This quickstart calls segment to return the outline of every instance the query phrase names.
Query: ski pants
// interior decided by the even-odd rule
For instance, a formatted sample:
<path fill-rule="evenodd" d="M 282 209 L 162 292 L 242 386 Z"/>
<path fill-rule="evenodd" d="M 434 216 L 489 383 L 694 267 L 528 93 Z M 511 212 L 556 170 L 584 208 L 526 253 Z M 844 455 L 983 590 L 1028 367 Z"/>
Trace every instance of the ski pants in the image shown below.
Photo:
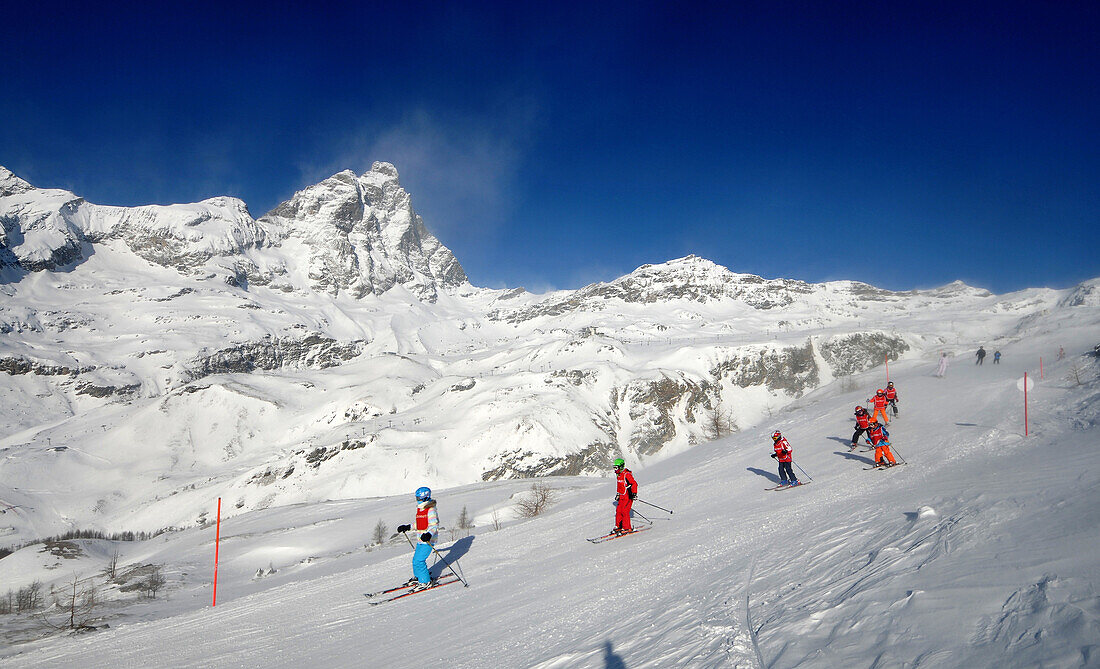
<path fill-rule="evenodd" d="M 432 552 L 432 546 L 430 543 L 418 542 L 415 548 L 412 560 L 413 572 L 419 583 L 427 584 L 431 581 L 429 568 L 426 563 L 428 558 Z"/>
<path fill-rule="evenodd" d="M 875 420 L 875 417 L 881 414 L 882 418 L 881 422 L 884 426 L 889 423 L 889 420 L 886 413 L 885 408 L 879 408 L 877 406 L 871 416 L 871 421 Z"/>
<path fill-rule="evenodd" d="M 616 505 L 615 527 L 627 531 L 632 531 L 631 516 L 631 510 L 633 502 L 628 495 L 621 495 Z"/>
<path fill-rule="evenodd" d="M 898 415 L 898 411 L 897 407 L 896 400 L 892 400 L 888 402 L 888 403 L 895 417 Z"/>
<path fill-rule="evenodd" d="M 857 426 L 853 434 L 852 438 L 851 443 L 853 447 L 857 445 L 859 437 L 865 433 L 869 428 L 865 428 Z"/>
<path fill-rule="evenodd" d="M 792 469 L 792 463 L 780 461 L 779 464 L 779 475 L 782 483 L 797 481 Z"/>
<path fill-rule="evenodd" d="M 875 453 L 875 460 L 876 464 L 881 464 L 883 456 L 892 464 L 896 464 L 895 459 L 889 447 L 890 445 L 888 441 L 882 441 L 876 444 Z"/>

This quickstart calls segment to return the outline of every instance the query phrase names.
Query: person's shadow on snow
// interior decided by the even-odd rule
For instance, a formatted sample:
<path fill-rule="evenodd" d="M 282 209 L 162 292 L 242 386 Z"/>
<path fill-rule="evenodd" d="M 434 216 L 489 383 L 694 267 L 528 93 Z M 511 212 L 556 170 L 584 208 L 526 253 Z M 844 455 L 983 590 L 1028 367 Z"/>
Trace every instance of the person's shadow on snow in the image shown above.
<path fill-rule="evenodd" d="M 474 539 L 474 535 L 470 535 L 458 540 L 449 546 L 443 549 L 437 549 L 440 554 L 443 554 L 446 563 L 453 565 L 461 558 L 468 553 Z M 447 570 L 447 566 L 441 561 L 433 565 L 430 569 L 431 579 L 437 579 Z"/>
<path fill-rule="evenodd" d="M 763 476 L 768 479 L 772 482 L 778 483 L 780 480 L 778 475 L 770 472 L 753 467 L 747 467 L 747 471 Z"/>
<path fill-rule="evenodd" d="M 844 445 L 851 445 L 851 440 L 849 439 L 838 437 L 828 437 L 829 440 L 835 441 Z"/>
<path fill-rule="evenodd" d="M 611 641 L 606 641 L 604 645 L 604 657 L 605 669 L 627 669 L 626 665 L 621 657 L 613 652 Z"/>
<path fill-rule="evenodd" d="M 840 455 L 847 459 L 854 460 L 858 462 L 874 465 L 875 461 L 871 458 L 850 452 L 835 451 L 834 454 Z"/>

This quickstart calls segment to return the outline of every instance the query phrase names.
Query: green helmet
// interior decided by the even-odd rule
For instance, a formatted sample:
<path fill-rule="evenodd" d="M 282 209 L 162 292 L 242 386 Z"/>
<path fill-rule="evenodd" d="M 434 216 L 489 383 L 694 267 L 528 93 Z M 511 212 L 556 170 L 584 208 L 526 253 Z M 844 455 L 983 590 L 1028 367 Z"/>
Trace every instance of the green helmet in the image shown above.
<path fill-rule="evenodd" d="M 613 466 L 616 468 L 625 467 L 625 460 L 622 458 L 616 458 L 613 462 Z"/>

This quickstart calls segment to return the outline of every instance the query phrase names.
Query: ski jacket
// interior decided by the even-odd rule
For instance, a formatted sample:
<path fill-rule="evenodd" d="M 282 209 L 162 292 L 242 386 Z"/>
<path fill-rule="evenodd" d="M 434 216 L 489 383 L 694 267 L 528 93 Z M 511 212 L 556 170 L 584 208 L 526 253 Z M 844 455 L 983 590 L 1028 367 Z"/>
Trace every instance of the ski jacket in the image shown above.
<path fill-rule="evenodd" d="M 774 443 L 774 449 L 777 456 L 777 460 L 780 462 L 792 462 L 792 450 L 786 438 L 782 438 Z"/>
<path fill-rule="evenodd" d="M 872 428 L 867 433 L 867 434 L 873 445 L 877 445 L 881 442 L 885 442 L 888 444 L 889 433 L 882 425 Z"/>
<path fill-rule="evenodd" d="M 880 395 L 876 394 L 871 400 L 875 409 L 885 409 L 887 405 L 887 399 L 885 395 Z"/>
<path fill-rule="evenodd" d="M 888 401 L 897 401 L 897 393 L 896 388 L 892 387 L 885 388 L 885 396 Z"/>
<path fill-rule="evenodd" d="M 432 544 L 436 540 L 438 533 L 438 527 L 439 523 L 435 500 L 427 500 L 418 504 L 416 513 L 416 517 L 414 527 L 418 535 L 428 532 L 432 535 Z"/>
<path fill-rule="evenodd" d="M 638 485 L 629 469 L 624 468 L 617 474 L 617 495 L 621 497 L 629 497 L 628 493 L 633 492 L 635 496 L 638 491 Z"/>
<path fill-rule="evenodd" d="M 869 427 L 870 421 L 870 417 L 868 413 L 864 408 L 860 410 L 855 412 L 855 415 L 858 428 L 865 429 Z"/>

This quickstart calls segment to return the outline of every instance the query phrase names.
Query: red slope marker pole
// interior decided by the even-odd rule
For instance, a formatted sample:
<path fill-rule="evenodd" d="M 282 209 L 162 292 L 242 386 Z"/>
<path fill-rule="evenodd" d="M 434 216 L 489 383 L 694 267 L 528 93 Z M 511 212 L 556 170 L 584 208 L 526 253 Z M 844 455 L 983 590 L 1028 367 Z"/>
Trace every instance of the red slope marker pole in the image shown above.
<path fill-rule="evenodd" d="M 1025 405 L 1024 409 L 1025 423 L 1025 437 L 1028 436 L 1028 413 L 1027 390 L 1027 373 L 1025 370 L 1024 377 L 1024 401 Z"/>
<path fill-rule="evenodd" d="M 1043 369 L 1042 356 L 1040 356 L 1040 366 L 1041 380 L 1043 380 Z"/>
<path fill-rule="evenodd" d="M 218 564 L 220 541 L 220 515 L 221 499 L 219 496 L 218 500 L 216 533 L 215 552 L 214 581 L 213 582 L 213 594 L 212 607 L 216 605 Z"/>
<path fill-rule="evenodd" d="M 889 382 L 889 370 L 888 357 L 888 353 L 885 353 L 884 355 L 886 371 L 886 377 L 887 385 Z"/>

